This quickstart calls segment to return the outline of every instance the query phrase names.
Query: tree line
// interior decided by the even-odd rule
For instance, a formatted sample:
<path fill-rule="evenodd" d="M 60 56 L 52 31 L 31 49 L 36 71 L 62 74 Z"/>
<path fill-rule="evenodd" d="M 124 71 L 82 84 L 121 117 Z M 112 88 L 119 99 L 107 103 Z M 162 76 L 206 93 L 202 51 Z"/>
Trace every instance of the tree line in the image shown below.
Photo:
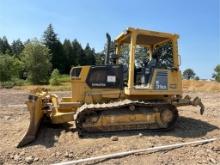
<path fill-rule="evenodd" d="M 63 43 L 59 40 L 58 36 L 55 32 L 53 27 L 50 23 L 49 25 L 42 35 L 43 36 L 40 40 L 36 39 L 29 39 L 23 42 L 19 39 L 15 40 L 10 44 L 5 36 L 0 37 L 0 80 L 1 84 L 5 82 L 9 82 L 16 83 L 15 85 L 19 85 L 25 80 L 33 84 L 48 84 L 50 81 L 53 84 L 60 84 L 56 81 L 59 74 L 68 74 L 72 66 L 75 66 L 103 64 L 104 62 L 104 53 L 96 53 L 94 48 L 91 48 L 89 44 L 88 44 L 83 48 L 79 41 L 75 39 L 71 41 L 70 39 L 64 39 Z M 189 68 L 183 71 L 183 79 L 199 79 L 199 78 L 192 69 Z M 213 77 L 216 81 L 220 81 L 220 65 L 217 65 L 214 70 Z M 145 51 L 141 51 L 139 56 L 146 55 Z M 126 64 L 125 60 L 123 63 Z"/>
<path fill-rule="evenodd" d="M 193 69 L 189 68 L 188 68 L 184 70 L 182 75 L 183 79 L 189 80 L 194 79 L 194 80 L 198 80 L 200 79 L 199 76 L 197 76 Z M 218 64 L 214 69 L 214 73 L 212 74 L 212 78 L 213 78 L 218 82 L 220 82 L 220 64 Z"/>
<path fill-rule="evenodd" d="M 10 44 L 4 35 L 0 40 L 0 82 L 12 81 L 15 79 L 28 79 L 31 83 L 36 84 L 47 84 L 50 76 L 53 70 L 57 70 L 62 74 L 68 74 L 72 66 L 85 65 L 95 65 L 96 63 L 100 64 L 103 63 L 103 59 L 100 57 L 104 55 L 101 53 L 96 53 L 94 48 L 91 48 L 89 44 L 86 44 L 84 49 L 77 39 L 72 40 L 66 39 L 62 42 L 59 40 L 58 36 L 55 32 L 53 27 L 50 23 L 46 30 L 44 31 L 42 39 L 34 39 L 23 42 L 19 39 L 15 40 Z"/>

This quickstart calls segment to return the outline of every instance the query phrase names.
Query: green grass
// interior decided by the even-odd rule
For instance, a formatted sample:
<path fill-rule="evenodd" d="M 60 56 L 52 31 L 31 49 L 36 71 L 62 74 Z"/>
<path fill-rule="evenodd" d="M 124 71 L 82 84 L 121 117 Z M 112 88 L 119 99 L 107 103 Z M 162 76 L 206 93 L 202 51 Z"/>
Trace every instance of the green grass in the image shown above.
<path fill-rule="evenodd" d="M 70 76 L 66 74 L 64 74 L 59 77 L 59 81 L 62 83 L 65 82 L 69 82 L 70 80 Z"/>
<path fill-rule="evenodd" d="M 14 89 L 23 90 L 31 90 L 39 87 L 40 88 L 46 88 L 50 91 L 70 91 L 71 89 L 71 87 L 70 76 L 65 74 L 63 76 L 62 74 L 59 78 L 60 85 L 53 86 L 51 85 L 32 85 L 26 81 L 24 81 L 26 82 L 18 85 L 16 85 L 12 88 Z"/>

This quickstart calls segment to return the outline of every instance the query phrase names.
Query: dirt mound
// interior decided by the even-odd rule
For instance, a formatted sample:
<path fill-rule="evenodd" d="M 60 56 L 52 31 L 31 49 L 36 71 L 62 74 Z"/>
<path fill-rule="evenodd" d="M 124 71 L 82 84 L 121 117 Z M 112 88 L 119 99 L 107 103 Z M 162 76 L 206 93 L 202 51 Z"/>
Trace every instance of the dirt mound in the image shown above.
<path fill-rule="evenodd" d="M 200 81 L 196 80 L 183 80 L 182 83 L 183 91 L 187 92 L 189 91 L 196 92 L 194 91 L 207 92 L 219 92 L 220 90 L 220 83 L 219 83 L 215 81 L 210 81 L 198 80 Z"/>

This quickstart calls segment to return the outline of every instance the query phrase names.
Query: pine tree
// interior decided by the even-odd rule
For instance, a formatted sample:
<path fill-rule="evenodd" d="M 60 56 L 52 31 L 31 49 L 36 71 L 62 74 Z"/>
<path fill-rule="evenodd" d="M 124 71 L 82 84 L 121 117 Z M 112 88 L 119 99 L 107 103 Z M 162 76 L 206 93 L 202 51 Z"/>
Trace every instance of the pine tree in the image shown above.
<path fill-rule="evenodd" d="M 76 64 L 79 65 L 86 65 L 86 57 L 81 45 L 75 38 L 73 42 L 72 40 L 72 43 L 73 51 L 76 57 Z"/>
<path fill-rule="evenodd" d="M 11 54 L 11 48 L 6 37 L 7 36 L 3 36 L 3 38 L 0 38 L 0 53 L 3 54 Z"/>
<path fill-rule="evenodd" d="M 16 39 L 18 40 L 14 40 L 11 45 L 11 48 L 12 54 L 16 56 L 17 57 L 18 57 L 20 53 L 21 53 L 24 48 L 24 46 L 20 39 Z"/>
<path fill-rule="evenodd" d="M 63 45 L 63 49 L 65 57 L 67 61 L 66 62 L 65 69 L 65 73 L 69 73 L 70 70 L 72 66 L 76 66 L 77 64 L 77 56 L 75 52 L 74 54 L 74 52 L 71 41 L 67 39 L 65 39 Z"/>
<path fill-rule="evenodd" d="M 95 50 L 90 48 L 89 44 L 87 42 L 87 44 L 84 50 L 86 61 L 85 61 L 87 65 L 95 65 L 96 61 L 95 60 Z"/>
<path fill-rule="evenodd" d="M 56 67 L 61 73 L 65 73 L 65 67 L 67 59 L 66 59 L 64 54 L 63 52 L 63 48 L 61 43 L 57 37 L 57 34 L 55 33 L 53 28 L 51 24 L 49 24 L 49 25 L 45 32 L 44 31 L 43 40 L 44 44 L 48 47 L 52 56 L 51 61 L 54 70 Z"/>

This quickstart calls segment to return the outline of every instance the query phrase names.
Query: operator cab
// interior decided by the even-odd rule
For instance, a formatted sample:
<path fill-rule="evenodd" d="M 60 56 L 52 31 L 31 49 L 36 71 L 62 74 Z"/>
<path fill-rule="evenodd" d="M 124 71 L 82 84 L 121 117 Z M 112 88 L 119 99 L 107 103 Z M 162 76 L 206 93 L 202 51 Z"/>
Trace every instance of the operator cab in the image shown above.
<path fill-rule="evenodd" d="M 77 87 L 74 83 L 78 83 L 85 82 L 90 89 L 95 89 L 100 88 L 108 90 L 109 88 L 113 88 L 119 92 L 124 91 L 125 95 L 149 96 L 156 95 L 178 95 L 182 93 L 181 74 L 179 70 L 178 54 L 177 49 L 177 43 L 178 35 L 174 34 L 164 33 L 132 28 L 129 28 L 118 37 L 113 43 L 111 40 L 110 35 L 107 34 L 107 39 L 105 61 L 105 65 L 74 67 L 71 71 L 71 79 L 73 80 L 73 88 Z M 79 76 L 74 76 L 76 72 Z M 79 73 L 76 71 L 81 69 Z M 75 90 L 83 90 L 81 89 L 73 89 Z"/>
<path fill-rule="evenodd" d="M 178 35 L 174 34 L 164 33 L 145 30 L 139 29 L 129 28 L 117 37 L 115 41 L 116 49 L 116 64 L 122 64 L 124 67 L 124 79 L 127 89 L 145 89 L 160 90 L 164 89 L 169 90 L 168 77 L 173 75 L 169 72 L 178 71 L 179 69 L 177 46 Z"/>
<path fill-rule="evenodd" d="M 172 43 L 169 41 L 166 42 L 160 45 L 157 45 L 153 50 L 149 50 L 149 48 L 142 47 L 138 45 L 136 48 L 135 53 L 135 62 L 134 81 L 134 85 L 137 86 L 139 85 L 144 87 L 148 86 L 149 88 L 149 85 L 152 79 L 153 74 L 155 69 L 171 69 L 173 66 L 173 58 Z"/>

